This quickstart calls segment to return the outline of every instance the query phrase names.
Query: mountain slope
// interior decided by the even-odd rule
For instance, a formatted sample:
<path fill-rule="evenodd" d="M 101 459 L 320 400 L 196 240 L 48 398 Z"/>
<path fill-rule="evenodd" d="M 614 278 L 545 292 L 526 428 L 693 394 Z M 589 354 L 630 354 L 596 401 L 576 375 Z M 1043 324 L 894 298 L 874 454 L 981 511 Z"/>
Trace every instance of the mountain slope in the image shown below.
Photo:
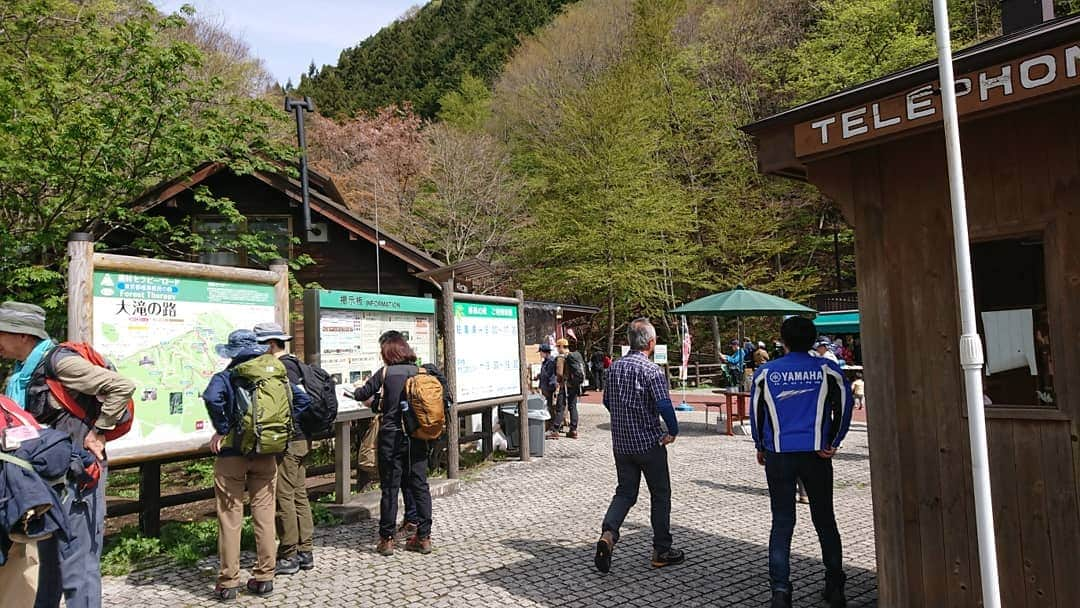
<path fill-rule="evenodd" d="M 336 66 L 326 66 L 303 77 L 296 92 L 313 97 L 321 114 L 338 117 L 353 115 L 359 111 L 371 112 L 391 104 L 410 102 L 418 113 L 429 119 L 437 114 L 441 96 L 456 88 L 465 74 L 472 74 L 491 84 L 522 37 L 545 25 L 564 6 L 574 0 L 435 0 L 389 26 L 352 48 L 343 51 Z"/>

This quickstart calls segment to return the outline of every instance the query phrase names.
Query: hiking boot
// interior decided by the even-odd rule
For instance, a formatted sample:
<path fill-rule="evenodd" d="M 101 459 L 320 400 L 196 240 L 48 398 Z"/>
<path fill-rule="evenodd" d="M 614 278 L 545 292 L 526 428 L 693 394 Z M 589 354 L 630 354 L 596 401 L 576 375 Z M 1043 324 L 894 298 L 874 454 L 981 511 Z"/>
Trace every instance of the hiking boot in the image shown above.
<path fill-rule="evenodd" d="M 792 608 L 792 601 L 790 592 L 781 591 L 773 591 L 770 608 Z"/>
<path fill-rule="evenodd" d="M 404 521 L 397 529 L 394 535 L 394 540 L 397 542 L 404 542 L 417 533 L 418 525 L 412 522 Z"/>
<path fill-rule="evenodd" d="M 576 439 L 578 438 L 578 434 L 577 431 L 569 431 L 566 435 L 567 438 Z"/>
<path fill-rule="evenodd" d="M 276 563 L 275 573 L 278 575 L 293 575 L 300 571 L 300 562 L 297 556 L 292 558 L 279 558 Z"/>
<path fill-rule="evenodd" d="M 685 561 L 685 555 L 683 551 L 676 549 L 670 549 L 662 553 L 660 553 L 654 550 L 652 556 L 651 565 L 656 568 L 680 564 Z"/>
<path fill-rule="evenodd" d="M 829 608 L 846 608 L 847 605 L 845 591 L 845 584 L 846 580 L 842 578 L 838 581 L 834 581 L 827 578 L 824 589 L 822 591 L 821 596 L 828 604 Z"/>
<path fill-rule="evenodd" d="M 552 431 L 548 433 L 545 437 L 546 439 L 551 440 L 556 440 L 560 438 L 559 432 L 556 430 L 552 430 Z"/>
<path fill-rule="evenodd" d="M 384 556 L 389 556 L 393 555 L 394 549 L 394 539 L 392 538 L 380 538 L 376 548 L 377 553 Z"/>
<path fill-rule="evenodd" d="M 609 532 L 605 531 L 596 544 L 596 551 L 594 559 L 594 564 L 599 572 L 606 573 L 610 571 L 612 555 L 614 547 L 614 543 Z"/>
<path fill-rule="evenodd" d="M 406 543 L 405 548 L 406 550 L 426 555 L 432 553 L 432 544 L 430 537 L 420 538 L 416 535 L 413 535 Z"/>
<path fill-rule="evenodd" d="M 314 568 L 313 553 L 309 551 L 307 552 L 298 552 L 297 555 L 299 563 L 300 570 L 310 570 Z"/>
<path fill-rule="evenodd" d="M 213 597 L 220 601 L 232 601 L 236 599 L 238 594 L 238 588 L 234 587 L 225 588 L 220 586 L 216 586 L 213 593 Z"/>
<path fill-rule="evenodd" d="M 258 596 L 263 596 L 268 595 L 273 592 L 273 581 L 259 581 L 255 579 L 249 579 L 247 583 L 247 588 L 248 592 Z"/>

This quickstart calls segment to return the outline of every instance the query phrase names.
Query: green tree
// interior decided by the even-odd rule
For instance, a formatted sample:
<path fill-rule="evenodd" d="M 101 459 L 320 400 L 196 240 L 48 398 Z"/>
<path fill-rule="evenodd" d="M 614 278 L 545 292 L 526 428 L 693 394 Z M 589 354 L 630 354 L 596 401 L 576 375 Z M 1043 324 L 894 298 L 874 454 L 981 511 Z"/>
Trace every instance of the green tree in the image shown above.
<path fill-rule="evenodd" d="M 458 89 L 449 92 L 440 99 L 440 110 L 438 114 L 439 120 L 467 132 L 480 132 L 491 117 L 491 107 L 492 93 L 484 81 L 470 74 L 465 74 Z"/>
<path fill-rule="evenodd" d="M 0 220 L 6 228 L 0 235 L 0 282 L 8 296 L 36 301 L 52 309 L 63 305 L 64 242 L 71 231 L 87 231 L 103 242 L 117 234 L 147 255 L 186 253 L 198 248 L 202 242 L 186 228 L 127 208 L 125 204 L 151 186 L 207 161 L 227 162 L 237 172 L 275 165 L 288 151 L 270 139 L 269 125 L 280 115 L 265 103 L 245 95 L 227 94 L 221 78 L 198 75 L 206 55 L 177 32 L 187 27 L 186 14 L 163 17 L 144 5 L 126 6 L 106 0 L 10 0 L 0 12 Z M 221 211 L 235 211 L 228 200 L 210 201 Z M 255 241 L 241 244 L 255 249 Z"/>

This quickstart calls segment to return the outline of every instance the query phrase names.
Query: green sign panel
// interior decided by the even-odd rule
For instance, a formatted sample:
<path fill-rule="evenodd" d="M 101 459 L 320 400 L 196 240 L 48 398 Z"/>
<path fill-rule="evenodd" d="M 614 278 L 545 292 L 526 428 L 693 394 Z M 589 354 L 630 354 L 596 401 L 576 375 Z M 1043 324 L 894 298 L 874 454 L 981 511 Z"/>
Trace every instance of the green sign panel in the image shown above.
<path fill-rule="evenodd" d="M 319 304 L 321 308 L 373 311 L 379 311 L 393 313 L 410 313 L 435 314 L 436 301 L 431 298 L 425 298 L 330 290 L 319 290 Z"/>
<path fill-rule="evenodd" d="M 275 291 L 272 285 L 264 285 L 213 281 L 107 271 L 94 271 L 94 296 L 127 300 L 165 302 L 187 302 L 230 305 L 274 306 Z"/>
<path fill-rule="evenodd" d="M 459 302 L 454 304 L 455 317 L 462 317 L 497 318 L 512 319 L 517 319 L 518 307 L 510 305 L 499 305 L 463 302 Z"/>

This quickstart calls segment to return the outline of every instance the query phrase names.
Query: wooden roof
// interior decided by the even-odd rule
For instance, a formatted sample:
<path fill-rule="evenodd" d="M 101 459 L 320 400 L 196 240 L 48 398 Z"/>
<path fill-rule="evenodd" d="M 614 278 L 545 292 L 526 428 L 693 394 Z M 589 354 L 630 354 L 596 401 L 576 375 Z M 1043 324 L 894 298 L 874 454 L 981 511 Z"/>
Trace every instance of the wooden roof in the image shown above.
<path fill-rule="evenodd" d="M 439 268 L 442 264 L 419 249 L 396 236 L 375 228 L 374 224 L 349 209 L 343 197 L 331 178 L 309 169 L 309 201 L 313 212 L 340 226 L 349 232 L 375 245 L 384 240 L 382 249 L 424 273 Z M 224 163 L 206 162 L 190 173 L 161 183 L 130 203 L 138 212 L 146 211 L 204 182 L 211 177 L 229 169 Z M 301 183 L 284 172 L 255 171 L 250 176 L 281 192 L 297 204 L 302 204 Z"/>
<path fill-rule="evenodd" d="M 820 150 L 810 152 L 796 150 L 803 141 L 796 141 L 795 127 L 804 127 L 815 119 L 840 116 L 846 110 L 856 109 L 861 114 L 852 120 L 859 126 L 882 119 L 876 112 L 887 103 L 921 86 L 936 85 L 938 73 L 937 62 L 933 60 L 850 88 L 798 106 L 742 127 L 743 131 L 757 139 L 759 168 L 761 172 L 803 180 L 807 179 L 806 161 L 831 155 Z M 959 81 L 965 73 L 994 66 L 1004 65 L 1029 53 L 1045 52 L 1059 45 L 1074 43 L 1080 40 L 1080 14 L 1049 21 L 980 44 L 954 53 L 954 66 Z M 907 131 L 897 128 L 891 133 L 884 129 L 882 137 L 892 138 L 924 131 L 940 124 L 940 115 L 932 121 L 927 121 L 916 131 Z M 1046 87 L 1046 94 L 1059 93 L 1062 87 Z M 881 143 L 883 139 L 867 138 L 863 145 Z M 1063 80 L 1066 72 L 1063 66 L 1057 75 Z M 931 90 L 925 97 L 941 98 Z M 1018 97 L 1036 97 L 1035 93 L 1028 95 Z"/>

